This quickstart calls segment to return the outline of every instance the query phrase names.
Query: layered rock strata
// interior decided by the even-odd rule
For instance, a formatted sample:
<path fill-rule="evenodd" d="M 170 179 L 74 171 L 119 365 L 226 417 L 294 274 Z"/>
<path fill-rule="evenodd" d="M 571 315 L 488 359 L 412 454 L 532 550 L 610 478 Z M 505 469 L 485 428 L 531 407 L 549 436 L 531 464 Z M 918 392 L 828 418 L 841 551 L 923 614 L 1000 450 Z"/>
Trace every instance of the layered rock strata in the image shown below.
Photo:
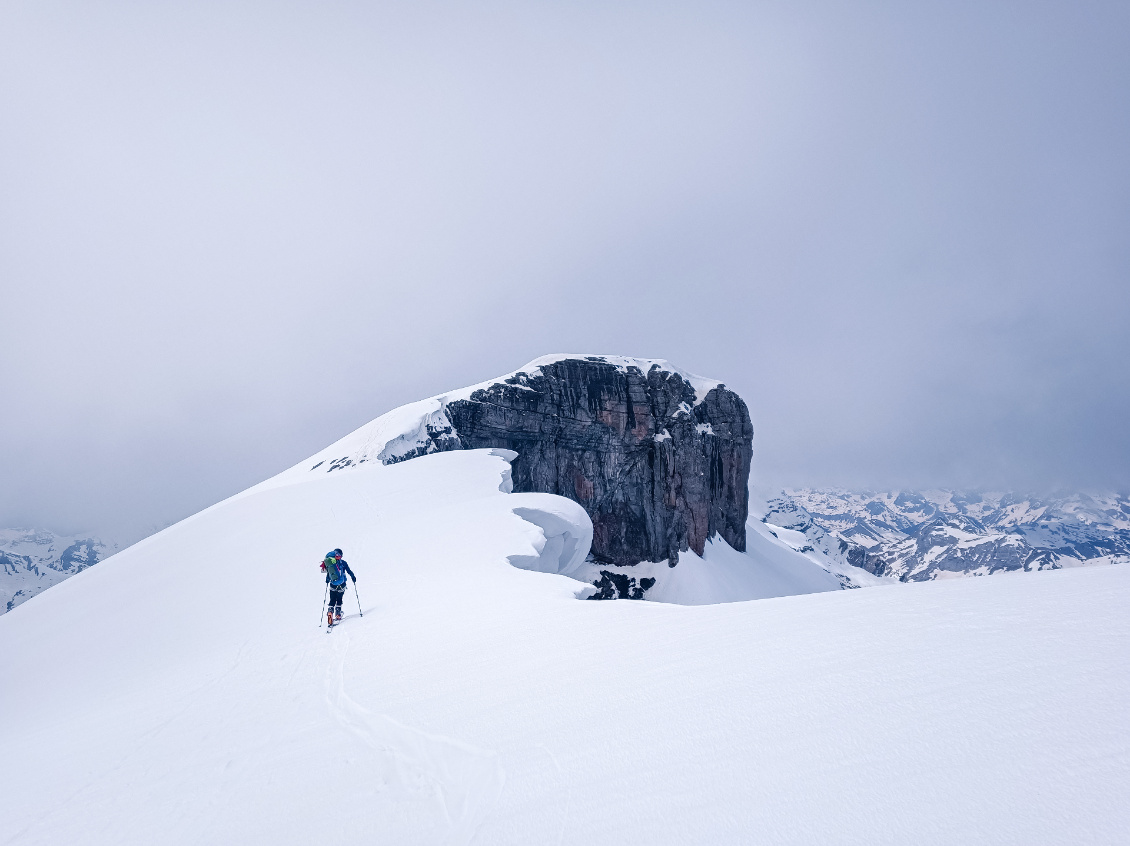
<path fill-rule="evenodd" d="M 454 435 L 462 448 L 504 447 L 519 453 L 512 465 L 514 490 L 552 493 L 567 497 L 584 506 L 594 525 L 593 558 L 602 563 L 625 567 L 644 560 L 677 563 L 679 552 L 689 549 L 701 555 L 707 539 L 716 532 L 737 550 L 744 551 L 753 432 L 747 407 L 737 394 L 716 383 L 700 397 L 691 382 L 678 373 L 659 367 L 620 366 L 596 357 L 557 360 L 478 389 L 467 398 L 449 402 L 445 410 L 453 431 L 436 433 L 440 449 L 449 448 Z"/>

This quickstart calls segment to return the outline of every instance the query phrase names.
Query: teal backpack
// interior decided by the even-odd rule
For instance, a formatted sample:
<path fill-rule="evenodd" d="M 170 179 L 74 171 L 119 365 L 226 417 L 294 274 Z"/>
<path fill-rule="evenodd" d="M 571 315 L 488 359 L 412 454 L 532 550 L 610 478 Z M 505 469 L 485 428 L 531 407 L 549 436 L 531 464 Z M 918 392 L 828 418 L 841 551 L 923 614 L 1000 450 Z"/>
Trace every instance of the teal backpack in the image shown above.
<path fill-rule="evenodd" d="M 330 583 L 333 586 L 344 584 L 345 580 L 344 574 L 338 564 L 337 560 L 333 555 L 329 555 L 325 559 L 323 563 L 326 572 L 329 577 Z"/>

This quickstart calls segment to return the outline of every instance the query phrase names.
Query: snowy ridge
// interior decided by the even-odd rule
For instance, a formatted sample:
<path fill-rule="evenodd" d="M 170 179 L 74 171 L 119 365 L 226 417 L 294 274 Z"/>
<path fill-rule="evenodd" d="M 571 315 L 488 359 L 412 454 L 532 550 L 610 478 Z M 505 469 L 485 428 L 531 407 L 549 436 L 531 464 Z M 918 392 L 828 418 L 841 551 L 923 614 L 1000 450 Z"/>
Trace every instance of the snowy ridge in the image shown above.
<path fill-rule="evenodd" d="M 696 375 L 674 365 L 666 359 L 653 359 L 606 355 L 578 354 L 552 354 L 537 358 L 516 372 L 531 372 L 549 364 L 567 360 L 601 361 L 612 365 L 622 372 L 626 372 L 630 368 L 636 369 L 645 375 L 656 368 L 664 372 L 677 374 L 696 391 L 696 404 L 702 401 L 710 390 L 723 386 L 723 382 Z"/>
<path fill-rule="evenodd" d="M 580 583 L 576 589 L 579 598 L 613 599 L 621 597 L 690 605 L 744 601 L 881 584 L 889 582 L 855 567 L 821 547 L 817 553 L 807 542 L 797 543 L 787 528 L 766 525 L 760 512 L 747 522 L 747 552 L 738 552 L 717 535 L 710 539 L 701 557 L 688 550 L 681 552 L 676 566 L 666 561 L 642 561 L 625 570 L 585 558 L 592 541 L 592 523 L 577 503 L 550 496 L 540 500 L 540 510 L 525 508 L 515 496 L 514 511 L 544 531 L 544 537 L 533 553 L 510 556 L 511 563 L 518 568 L 563 575 Z M 626 373 L 630 367 L 645 375 L 654 369 L 677 375 L 694 389 L 696 404 L 724 383 L 691 374 L 664 359 L 578 354 L 555 354 L 537 358 L 512 373 L 396 408 L 363 426 L 303 462 L 250 490 L 300 482 L 313 472 L 320 475 L 347 468 L 387 466 L 461 447 L 445 408 L 451 403 L 468 399 L 476 392 L 502 382 L 527 391 L 524 377 L 538 373 L 544 366 L 568 360 L 599 361 Z M 500 448 L 493 452 L 511 461 L 516 454 Z M 714 434 L 709 423 L 695 427 L 700 434 Z M 688 415 L 692 407 L 682 404 Z"/>
<path fill-rule="evenodd" d="M 410 458 L 441 451 L 449 444 L 458 444 L 458 439 L 445 412 L 448 403 L 469 399 L 475 392 L 503 382 L 516 382 L 519 374 L 534 375 L 547 365 L 566 360 L 600 361 L 612 365 L 624 373 L 632 367 L 645 374 L 656 368 L 662 371 L 677 374 L 694 389 L 697 403 L 702 401 L 710 390 L 722 386 L 721 382 L 694 375 L 675 366 L 666 360 L 583 354 L 555 354 L 537 358 L 516 371 L 471 386 L 451 391 L 399 407 L 364 425 L 281 475 L 299 474 L 314 470 L 329 472 L 375 462 L 390 464 Z"/>

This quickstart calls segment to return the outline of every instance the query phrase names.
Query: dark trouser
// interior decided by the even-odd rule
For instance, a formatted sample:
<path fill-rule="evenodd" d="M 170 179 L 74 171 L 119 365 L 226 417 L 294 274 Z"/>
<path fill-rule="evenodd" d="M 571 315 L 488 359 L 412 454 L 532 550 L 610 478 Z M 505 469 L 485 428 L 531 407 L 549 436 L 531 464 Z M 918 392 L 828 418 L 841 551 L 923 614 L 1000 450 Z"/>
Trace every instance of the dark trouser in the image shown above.
<path fill-rule="evenodd" d="M 341 609 L 345 585 L 336 587 L 331 585 L 329 591 L 329 610 L 336 614 L 341 614 Z"/>

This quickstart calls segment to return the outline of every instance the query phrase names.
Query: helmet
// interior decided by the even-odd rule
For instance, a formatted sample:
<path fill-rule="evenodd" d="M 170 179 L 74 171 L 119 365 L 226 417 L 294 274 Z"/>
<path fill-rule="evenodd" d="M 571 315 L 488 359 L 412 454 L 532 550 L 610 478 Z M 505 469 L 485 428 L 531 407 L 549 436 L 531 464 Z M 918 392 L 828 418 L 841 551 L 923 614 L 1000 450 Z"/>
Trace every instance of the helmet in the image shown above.
<path fill-rule="evenodd" d="M 333 551 L 332 555 L 339 558 L 343 556 L 343 551 L 339 548 L 338 548 Z"/>

